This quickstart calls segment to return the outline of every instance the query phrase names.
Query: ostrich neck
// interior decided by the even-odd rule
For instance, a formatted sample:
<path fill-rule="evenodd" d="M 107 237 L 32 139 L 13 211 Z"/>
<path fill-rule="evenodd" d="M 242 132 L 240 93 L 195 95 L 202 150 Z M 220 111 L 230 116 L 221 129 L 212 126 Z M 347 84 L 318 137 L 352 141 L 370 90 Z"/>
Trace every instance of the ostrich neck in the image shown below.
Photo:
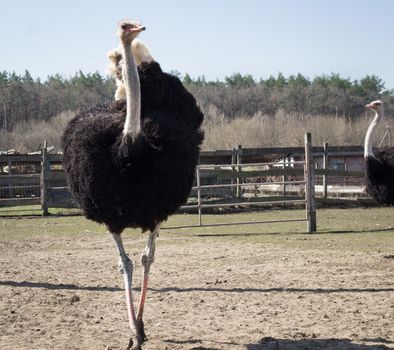
<path fill-rule="evenodd" d="M 375 116 L 371 123 L 370 124 L 367 131 L 364 144 L 364 157 L 374 157 L 372 146 L 372 136 L 375 129 L 378 125 L 382 118 L 382 112 L 375 111 Z"/>
<path fill-rule="evenodd" d="M 137 67 L 133 58 L 131 51 L 131 42 L 127 43 L 122 43 L 123 49 L 124 66 L 123 69 L 123 79 L 125 84 L 127 108 L 126 114 L 126 118 L 123 131 L 123 136 L 125 137 L 129 135 L 134 139 L 140 131 L 141 98 L 140 89 L 140 84 Z"/>

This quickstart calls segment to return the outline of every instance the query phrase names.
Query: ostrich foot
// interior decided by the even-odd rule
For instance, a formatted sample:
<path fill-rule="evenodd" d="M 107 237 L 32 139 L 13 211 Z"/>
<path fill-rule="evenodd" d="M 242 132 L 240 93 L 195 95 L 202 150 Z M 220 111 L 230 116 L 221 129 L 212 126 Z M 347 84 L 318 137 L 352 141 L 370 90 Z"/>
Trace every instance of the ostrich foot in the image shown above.
<path fill-rule="evenodd" d="M 126 349 L 127 350 L 141 350 L 141 347 L 143 343 L 147 340 L 147 338 L 144 331 L 144 328 L 142 320 L 141 321 L 137 321 L 137 325 L 136 323 L 137 328 L 137 332 L 138 332 L 134 339 L 133 338 L 132 336 L 130 337 L 128 345 Z"/>
<path fill-rule="evenodd" d="M 127 346 L 126 350 L 131 350 L 132 348 L 134 343 L 132 337 L 130 337 L 129 342 Z"/>
<path fill-rule="evenodd" d="M 130 337 L 128 346 L 127 346 L 126 350 L 142 350 L 141 347 L 142 345 L 147 339 L 146 335 L 144 331 L 144 328 L 142 320 L 141 321 L 137 321 L 136 328 L 137 326 L 137 332 L 138 332 L 134 339 L 134 341 L 132 337 Z"/>
<path fill-rule="evenodd" d="M 137 339 L 135 344 L 132 337 L 130 337 L 128 345 L 126 349 L 127 350 L 142 350 L 141 346 L 142 342 L 143 341 L 138 341 L 138 339 Z"/>

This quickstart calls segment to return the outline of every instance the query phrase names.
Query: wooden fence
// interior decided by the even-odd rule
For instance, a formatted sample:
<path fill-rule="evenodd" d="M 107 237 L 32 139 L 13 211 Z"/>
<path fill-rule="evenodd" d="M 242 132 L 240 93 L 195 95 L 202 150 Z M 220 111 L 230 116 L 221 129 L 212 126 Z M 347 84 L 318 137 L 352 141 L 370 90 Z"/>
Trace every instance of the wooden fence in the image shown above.
<path fill-rule="evenodd" d="M 320 147 L 310 147 L 308 152 L 302 147 L 246 148 L 238 147 L 231 150 L 222 150 L 201 152 L 198 171 L 190 202 L 197 201 L 198 204 L 185 206 L 183 210 L 197 210 L 200 214 L 202 210 L 217 207 L 252 205 L 256 205 L 256 196 L 245 202 L 249 189 L 270 185 L 281 186 L 282 203 L 286 202 L 290 192 L 289 188 L 297 187 L 306 194 L 303 200 L 307 201 L 312 192 L 311 188 L 303 187 L 303 180 L 313 184 L 313 193 L 315 189 L 315 183 L 322 187 L 322 197 L 327 198 L 329 190 L 329 179 L 346 180 L 345 184 L 352 183 L 356 180 L 361 189 L 364 183 L 363 158 L 363 148 L 359 146 L 333 147 L 326 144 Z M 67 186 L 64 172 L 62 166 L 62 155 L 47 153 L 45 143 L 42 153 L 33 155 L 0 155 L 0 210 L 10 207 L 40 204 L 43 215 L 47 214 L 49 208 L 71 208 L 76 207 Z M 313 176 L 305 172 L 303 162 L 312 164 Z M 357 170 L 350 169 L 346 165 L 349 160 L 357 160 Z M 259 194 L 259 202 L 270 204 L 265 195 Z M 205 204 L 201 201 L 203 197 L 208 199 L 212 202 Z M 344 167 L 336 167 L 338 159 Z M 313 198 L 309 198 L 309 203 L 313 202 Z"/>
<path fill-rule="evenodd" d="M 249 163 L 214 164 L 198 165 L 196 171 L 196 186 L 192 188 L 197 192 L 197 202 L 194 204 L 188 204 L 182 207 L 184 209 L 197 209 L 199 222 L 196 225 L 190 224 L 186 226 L 166 227 L 162 229 L 172 228 L 198 227 L 211 226 L 221 226 L 247 224 L 260 224 L 286 222 L 296 222 L 307 221 L 307 232 L 316 232 L 316 213 L 314 189 L 314 170 L 312 154 L 311 135 L 307 133 L 305 136 L 304 161 L 293 161 L 290 168 L 288 163 L 281 162 Z M 222 209 L 226 207 L 236 207 L 240 208 L 273 205 L 283 205 L 285 204 L 300 204 L 305 205 L 306 215 L 301 218 L 286 219 L 286 218 L 264 221 L 233 222 L 204 224 L 202 220 L 203 216 L 202 210 L 218 208 Z M 263 180 L 267 175 L 272 173 L 269 168 L 273 166 L 288 167 L 287 174 L 298 174 L 302 171 L 303 180 L 283 182 L 286 184 L 292 184 L 295 182 L 304 187 L 304 196 L 296 198 L 278 198 L 266 197 L 254 198 L 247 200 L 242 194 L 242 188 L 251 185 L 243 180 L 251 178 L 258 179 L 259 182 L 253 182 L 253 186 L 264 186 L 275 182 L 267 182 Z M 203 201 L 203 190 L 210 190 L 218 188 L 229 188 L 236 189 L 236 196 L 229 201 L 209 201 L 209 195 L 207 200 Z M 206 174 L 216 177 L 222 181 L 231 181 L 231 182 L 207 185 L 201 185 L 202 172 Z M 294 166 L 301 166 L 302 168 L 295 169 Z"/>

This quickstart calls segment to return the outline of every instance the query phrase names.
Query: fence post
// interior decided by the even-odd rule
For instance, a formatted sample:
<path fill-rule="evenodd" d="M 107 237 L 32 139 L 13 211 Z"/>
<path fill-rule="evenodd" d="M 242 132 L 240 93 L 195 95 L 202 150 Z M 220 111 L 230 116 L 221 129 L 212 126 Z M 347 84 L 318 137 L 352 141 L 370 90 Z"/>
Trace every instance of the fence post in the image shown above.
<path fill-rule="evenodd" d="M 41 175 L 40 180 L 41 200 L 42 216 L 47 216 L 48 214 L 47 197 L 47 166 L 47 143 L 45 140 L 42 149 L 42 154 Z"/>
<path fill-rule="evenodd" d="M 231 160 L 231 164 L 235 164 L 236 162 L 236 149 L 234 148 L 232 149 Z M 232 191 L 232 198 L 235 198 L 237 193 L 237 189 L 234 185 L 231 189 Z M 231 184 L 233 185 L 235 184 L 235 180 L 233 177 L 231 180 Z M 233 174 L 235 171 L 235 166 L 233 166 L 231 167 Z"/>
<path fill-rule="evenodd" d="M 347 162 L 347 160 L 346 156 L 343 157 L 344 161 L 344 170 L 347 171 L 348 169 L 347 164 L 346 160 Z M 348 178 L 349 177 L 345 176 L 345 187 L 349 186 L 348 185 Z"/>
<path fill-rule="evenodd" d="M 324 149 L 323 158 L 323 169 L 324 171 L 328 169 L 329 168 L 328 151 L 328 144 L 326 141 L 323 145 L 323 151 Z M 327 194 L 328 181 L 328 177 L 325 173 L 323 176 L 323 198 L 325 198 L 326 200 L 328 193 Z"/>
<path fill-rule="evenodd" d="M 306 133 L 305 136 L 305 182 L 306 180 L 305 189 L 306 208 L 307 224 L 307 233 L 316 232 L 316 218 L 315 195 L 315 185 L 314 164 L 313 160 L 312 139 L 310 133 Z"/>
<path fill-rule="evenodd" d="M 283 197 L 287 196 L 286 195 L 286 175 L 283 175 L 282 178 L 283 185 L 282 192 Z M 283 159 L 283 169 L 286 169 L 287 168 L 286 159 L 288 157 L 284 156 Z M 286 205 L 287 204 L 282 205 L 285 207 Z"/>
<path fill-rule="evenodd" d="M 197 190 L 198 211 L 199 222 L 199 226 L 202 226 L 202 217 L 201 198 L 201 188 L 200 173 L 200 169 L 197 165 L 196 172 Z"/>
<path fill-rule="evenodd" d="M 13 185 L 8 185 L 8 192 L 9 192 L 8 194 L 9 198 L 14 198 L 14 196 L 15 198 L 14 189 Z M 12 168 L 12 162 L 10 159 L 7 164 L 8 164 L 8 174 L 10 177 L 13 173 Z"/>
<path fill-rule="evenodd" d="M 241 185 L 240 187 L 241 181 L 242 180 L 238 177 L 237 176 L 236 183 L 237 185 L 236 190 L 236 196 L 237 198 L 241 198 L 242 194 Z M 240 145 L 238 145 L 237 155 L 236 156 L 237 164 L 242 164 L 242 146 Z M 238 166 L 237 169 L 238 173 L 242 168 Z"/>

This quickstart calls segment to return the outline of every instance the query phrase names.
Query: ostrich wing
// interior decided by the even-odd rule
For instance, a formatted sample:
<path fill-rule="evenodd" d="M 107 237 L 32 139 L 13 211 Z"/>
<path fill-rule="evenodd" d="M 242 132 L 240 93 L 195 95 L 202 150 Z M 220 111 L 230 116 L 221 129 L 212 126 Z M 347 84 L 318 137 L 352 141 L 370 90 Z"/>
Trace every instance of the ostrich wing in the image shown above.
<path fill-rule="evenodd" d="M 381 162 L 390 167 L 394 170 L 394 147 L 383 148 L 376 152 L 376 156 Z"/>

